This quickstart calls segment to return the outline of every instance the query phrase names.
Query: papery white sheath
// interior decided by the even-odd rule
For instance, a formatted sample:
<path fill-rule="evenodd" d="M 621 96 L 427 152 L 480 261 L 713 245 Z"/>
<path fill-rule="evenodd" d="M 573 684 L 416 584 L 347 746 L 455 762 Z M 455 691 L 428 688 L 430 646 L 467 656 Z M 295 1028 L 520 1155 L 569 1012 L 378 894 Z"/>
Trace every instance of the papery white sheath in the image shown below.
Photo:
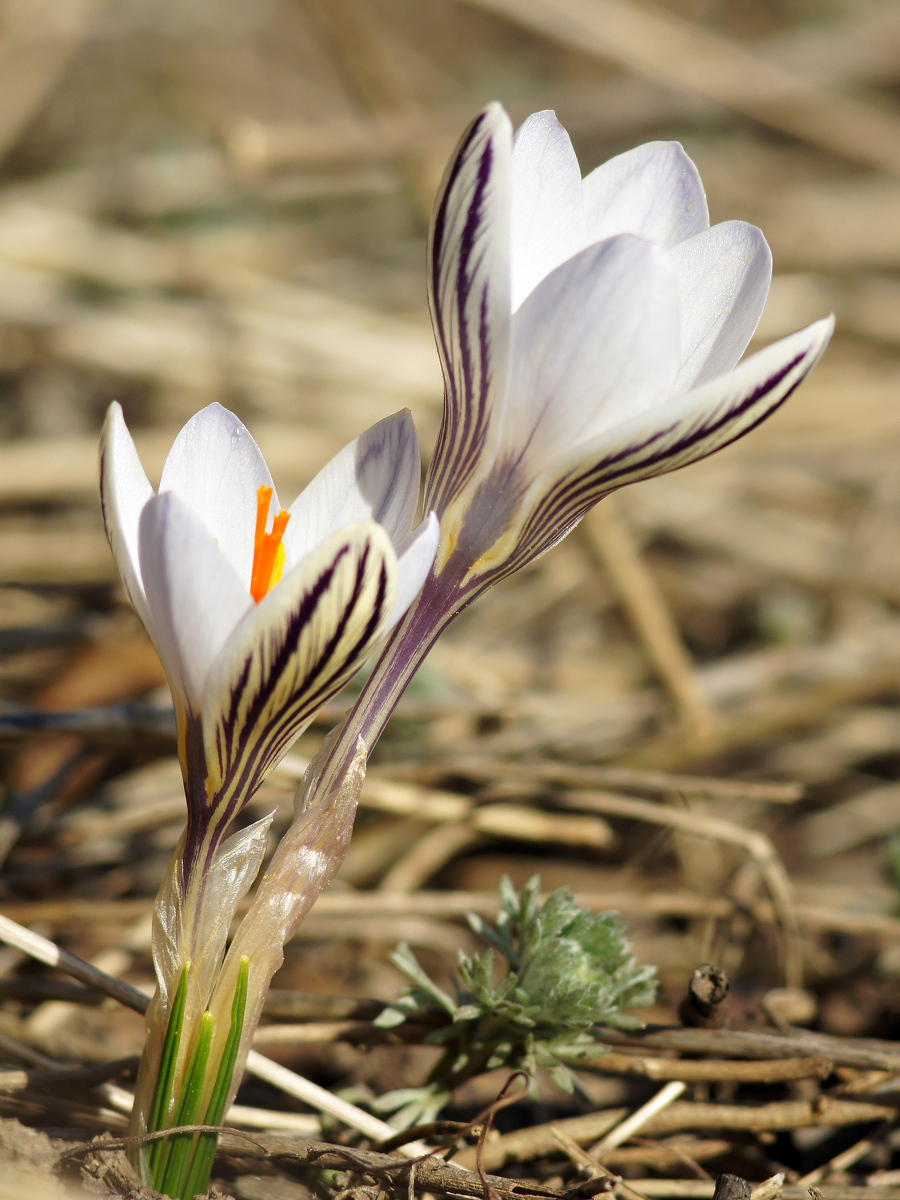
<path fill-rule="evenodd" d="M 430 248 L 429 281 L 432 314 L 445 381 L 444 419 L 431 471 L 426 502 L 442 518 L 437 572 L 454 562 L 460 589 L 508 574 L 558 542 L 603 495 L 628 483 L 673 470 L 708 455 L 746 433 L 778 408 L 813 368 L 829 339 L 834 322 L 822 320 L 739 363 L 761 315 L 771 279 L 771 253 L 760 230 L 739 220 L 710 226 L 704 190 L 695 166 L 678 143 L 649 143 L 611 159 L 583 179 L 568 136 L 551 111 L 533 114 L 514 135 L 506 112 L 494 103 L 474 121 L 451 162 L 436 205 Z"/>
<path fill-rule="evenodd" d="M 178 435 L 164 467 L 158 495 L 149 484 L 118 405 L 112 405 L 104 427 L 101 457 L 101 493 L 106 529 L 122 580 L 163 662 L 175 701 L 189 815 L 185 860 L 187 870 L 207 864 L 226 827 L 318 710 L 350 677 L 409 606 L 430 569 L 439 535 L 433 514 L 414 528 L 420 478 L 418 443 L 410 414 L 406 410 L 380 422 L 337 455 L 286 511 L 280 511 L 270 473 L 257 444 L 237 417 L 217 403 L 195 415 Z"/>

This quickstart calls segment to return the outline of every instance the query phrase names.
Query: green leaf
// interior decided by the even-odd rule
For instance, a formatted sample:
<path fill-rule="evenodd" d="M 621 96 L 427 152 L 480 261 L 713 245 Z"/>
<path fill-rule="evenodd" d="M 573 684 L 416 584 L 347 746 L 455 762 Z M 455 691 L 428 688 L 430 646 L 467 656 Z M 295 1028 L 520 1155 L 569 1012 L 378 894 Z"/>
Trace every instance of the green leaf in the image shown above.
<path fill-rule="evenodd" d="M 458 1023 L 464 1021 L 477 1019 L 481 1014 L 482 1010 L 477 1004 L 468 1004 L 460 1007 L 453 1013 L 454 1023 Z"/>
<path fill-rule="evenodd" d="M 226 1104 L 233 1078 L 243 1029 L 248 989 L 249 969 L 249 958 L 244 955 L 241 959 L 232 1010 L 230 1028 L 203 1124 L 210 1125 L 220 1125 L 224 1117 Z M 201 1134 L 196 1146 L 185 1189 L 185 1196 L 190 1200 L 196 1195 L 203 1195 L 207 1190 L 218 1139 L 216 1134 Z"/>
<path fill-rule="evenodd" d="M 450 1014 L 454 1011 L 456 1004 L 437 984 L 433 982 L 417 961 L 408 944 L 402 942 L 390 956 L 393 963 L 428 995 Z"/>
<path fill-rule="evenodd" d="M 373 1021 L 373 1025 L 378 1028 L 392 1028 L 404 1022 L 410 1014 L 421 1006 L 415 995 L 409 994 L 400 997 L 390 1005 L 383 1009 Z"/>
<path fill-rule="evenodd" d="M 568 1094 L 572 1094 L 575 1086 L 574 1082 L 574 1078 L 570 1070 L 562 1064 L 559 1064 L 552 1068 L 549 1073 L 552 1080 L 561 1090 Z"/>
<path fill-rule="evenodd" d="M 172 1120 L 172 1126 L 192 1125 L 199 1123 L 200 1109 L 209 1057 L 214 1024 L 212 1014 L 207 1011 L 201 1019 L 199 1033 L 180 1098 Z M 154 1182 L 158 1190 L 177 1200 L 194 1200 L 186 1195 L 187 1178 L 197 1138 L 197 1134 L 177 1134 L 165 1140 L 165 1151 L 160 1164 L 161 1179 Z"/>
<path fill-rule="evenodd" d="M 156 1085 L 148 1119 L 148 1132 L 158 1132 L 166 1127 L 179 1049 L 183 1031 L 183 1024 L 191 965 L 189 961 L 183 966 L 178 986 L 171 1006 Z M 164 1139 L 155 1139 L 147 1146 L 147 1162 L 151 1177 L 156 1170 L 163 1150 Z"/>

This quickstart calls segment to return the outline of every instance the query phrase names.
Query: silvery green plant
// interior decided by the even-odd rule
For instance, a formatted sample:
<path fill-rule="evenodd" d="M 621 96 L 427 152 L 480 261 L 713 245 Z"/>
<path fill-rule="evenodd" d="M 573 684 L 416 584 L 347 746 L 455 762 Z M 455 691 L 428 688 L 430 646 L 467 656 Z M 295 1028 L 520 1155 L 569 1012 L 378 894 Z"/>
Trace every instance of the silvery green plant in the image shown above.
<path fill-rule="evenodd" d="M 418 449 L 408 415 L 388 418 L 341 453 L 288 510 L 280 510 L 263 458 L 241 422 L 216 404 L 198 414 L 178 437 L 155 494 L 115 406 L 102 440 L 102 497 L 106 527 L 123 583 L 162 658 L 174 698 L 189 820 L 157 901 L 153 944 L 158 990 L 149 1012 L 132 1129 L 137 1134 L 221 1120 L 235 1093 L 268 983 L 297 924 L 338 868 L 349 841 L 368 756 L 404 690 L 439 635 L 472 600 L 559 542 L 597 501 L 621 486 L 685 466 L 733 442 L 771 415 L 808 375 L 827 345 L 833 322 L 822 320 L 740 362 L 763 308 L 772 271 L 761 231 L 740 221 L 711 226 L 697 170 L 677 143 L 650 143 L 611 160 L 582 180 L 570 140 L 551 112 L 533 115 L 515 135 L 503 108 L 492 104 L 471 124 L 452 159 L 437 199 L 429 242 L 428 283 L 433 324 L 445 382 L 444 416 L 427 483 L 424 521 L 417 527 Z M 388 643 L 346 720 L 325 741 L 300 787 L 295 820 L 279 844 L 229 948 L 228 926 L 261 866 L 270 819 L 232 833 L 235 820 L 291 743 L 388 634 Z M 140 1148 L 136 1157 L 145 1180 L 172 1197 L 192 1197 L 205 1191 L 215 1140 L 206 1136 L 177 1136 Z"/>
<path fill-rule="evenodd" d="M 563 1090 L 572 1091 L 576 1080 L 566 1062 L 590 1055 L 595 1057 L 605 1049 L 594 1034 L 597 1025 L 632 1030 L 642 1023 L 625 1009 L 639 1009 L 652 1003 L 656 994 L 655 966 L 639 966 L 631 953 L 624 924 L 612 912 L 596 916 L 580 907 L 568 888 L 558 889 L 541 905 L 539 876 L 534 876 L 518 895 L 507 876 L 500 884 L 502 906 L 496 927 L 469 913 L 469 925 L 492 948 L 472 956 L 460 951 L 452 996 L 427 976 L 408 946 L 401 945 L 391 958 L 413 984 L 376 1019 L 375 1025 L 392 1029 L 414 1016 L 441 1014 L 443 1021 L 424 1041 L 445 1048 L 425 1087 L 388 1093 L 375 1102 L 379 1110 L 393 1112 L 393 1123 L 401 1127 L 431 1120 L 448 1103 L 455 1088 L 478 1073 L 498 1067 L 524 1071 L 532 1080 L 542 1068 Z M 505 958 L 505 966 L 495 961 L 495 950 Z"/>

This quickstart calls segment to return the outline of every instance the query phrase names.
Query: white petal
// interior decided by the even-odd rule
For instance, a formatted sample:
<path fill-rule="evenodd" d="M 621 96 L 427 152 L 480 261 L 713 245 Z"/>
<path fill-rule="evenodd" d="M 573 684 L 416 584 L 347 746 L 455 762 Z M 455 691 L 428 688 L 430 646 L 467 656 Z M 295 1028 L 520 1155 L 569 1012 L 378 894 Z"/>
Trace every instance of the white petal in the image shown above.
<path fill-rule="evenodd" d="M 821 357 L 834 329 L 834 317 L 819 321 L 753 355 L 727 375 L 711 381 L 660 407 L 610 428 L 590 444 L 573 451 L 569 463 L 553 469 L 534 485 L 530 513 L 523 522 L 522 540 L 537 544 L 543 539 L 557 539 L 601 497 L 623 485 L 672 471 L 705 457 L 744 436 L 777 410 L 805 379 Z M 544 540 L 544 549 L 553 542 Z"/>
<path fill-rule="evenodd" d="M 120 404 L 112 403 L 108 410 L 101 437 L 100 460 L 100 484 L 102 513 L 107 534 L 120 576 L 131 601 L 145 624 L 149 626 L 149 615 L 146 604 L 139 562 L 139 523 L 142 510 L 154 494 L 126 425 Z"/>
<path fill-rule="evenodd" d="M 449 167 L 437 198 L 429 241 L 428 284 L 433 324 L 445 382 L 444 416 L 430 472 L 426 506 L 440 512 L 460 493 L 491 450 L 506 398 L 510 323 L 510 191 L 512 131 L 508 116 L 496 103 L 483 111 L 465 134 Z"/>
<path fill-rule="evenodd" d="M 534 472 L 612 424 L 663 401 L 669 393 L 678 363 L 678 310 L 674 274 L 667 254 L 651 243 L 624 235 L 590 247 L 555 270 L 527 299 L 513 321 L 513 370 L 504 441 L 504 455 L 524 457 Z"/>
<path fill-rule="evenodd" d="M 417 596 L 430 572 L 436 554 L 440 536 L 440 527 L 438 519 L 434 513 L 430 513 L 416 530 L 408 547 L 400 556 L 398 562 L 398 576 L 396 597 L 388 624 L 391 629 L 401 618 Z"/>
<path fill-rule="evenodd" d="M 587 176 L 584 181 L 584 205 L 589 239 L 593 241 L 626 232 L 644 237 L 666 247 L 671 247 L 708 227 L 709 219 L 704 190 L 696 167 L 678 142 L 651 142 L 614 157 Z"/>
<path fill-rule="evenodd" d="M 673 390 L 674 396 L 728 372 L 737 364 L 755 330 L 767 298 L 771 277 L 771 253 L 761 230 L 744 222 L 732 221 L 719 224 L 675 246 L 670 252 L 678 277 L 682 306 L 681 366 Z"/>
<path fill-rule="evenodd" d="M 173 492 L 157 495 L 145 506 L 140 522 L 140 560 L 148 607 L 152 616 L 154 641 L 172 687 L 178 691 L 192 712 L 199 711 L 206 678 L 218 653 L 253 601 L 207 529 Z"/>
<path fill-rule="evenodd" d="M 379 525 L 370 522 L 343 529 L 296 566 L 236 628 L 209 675 L 204 704 L 204 736 L 207 764 L 222 804 L 241 804 L 285 752 L 318 709 L 358 669 L 386 629 L 396 592 L 396 556 L 386 535 Z"/>
<path fill-rule="evenodd" d="M 348 445 L 326 465 L 292 504 L 285 539 L 289 562 L 297 563 L 314 548 L 346 525 L 374 520 L 384 528 L 398 552 L 409 542 L 418 501 L 421 478 L 420 451 L 410 410 L 403 410 L 378 423 Z"/>
<path fill-rule="evenodd" d="M 512 168 L 512 215 L 511 304 L 514 311 L 539 282 L 556 267 L 588 244 L 584 212 L 581 174 L 576 156 L 568 135 L 551 109 L 532 115 L 516 132 L 513 145 Z"/>
<path fill-rule="evenodd" d="M 723 448 L 755 428 L 783 404 L 819 361 L 834 328 L 833 317 L 817 322 L 751 357 L 726 376 L 708 383 L 683 396 L 605 431 L 600 437 L 573 450 L 566 461 L 554 464 L 536 481 L 520 506 L 520 520 L 508 531 L 501 551 L 505 575 L 525 565 L 560 541 L 599 499 L 621 486 L 680 468 Z"/>
<path fill-rule="evenodd" d="M 173 491 L 206 527 L 249 592 L 252 568 L 258 491 L 260 486 L 272 487 L 272 478 L 261 452 L 247 429 L 235 415 L 218 403 L 213 403 L 196 414 L 181 430 L 166 461 L 159 491 Z M 273 496 L 272 512 L 277 511 L 277 499 Z"/>

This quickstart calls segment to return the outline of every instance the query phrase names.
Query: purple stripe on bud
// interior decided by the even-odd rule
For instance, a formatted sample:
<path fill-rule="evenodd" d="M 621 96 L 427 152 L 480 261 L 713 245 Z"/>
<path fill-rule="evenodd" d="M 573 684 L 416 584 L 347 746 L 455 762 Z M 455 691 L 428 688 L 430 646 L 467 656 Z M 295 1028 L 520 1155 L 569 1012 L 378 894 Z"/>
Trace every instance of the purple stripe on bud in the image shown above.
<path fill-rule="evenodd" d="M 444 415 L 436 448 L 426 507 L 439 510 L 470 480 L 489 427 L 493 372 L 489 266 L 486 262 L 490 234 L 487 201 L 496 154 L 491 136 L 483 136 L 488 114 L 482 113 L 473 123 L 461 143 L 437 206 L 430 247 L 430 278 L 433 319 L 445 380 Z M 464 209 L 462 228 L 458 233 L 453 227 L 456 209 Z M 475 157 L 474 179 L 462 178 Z"/>

